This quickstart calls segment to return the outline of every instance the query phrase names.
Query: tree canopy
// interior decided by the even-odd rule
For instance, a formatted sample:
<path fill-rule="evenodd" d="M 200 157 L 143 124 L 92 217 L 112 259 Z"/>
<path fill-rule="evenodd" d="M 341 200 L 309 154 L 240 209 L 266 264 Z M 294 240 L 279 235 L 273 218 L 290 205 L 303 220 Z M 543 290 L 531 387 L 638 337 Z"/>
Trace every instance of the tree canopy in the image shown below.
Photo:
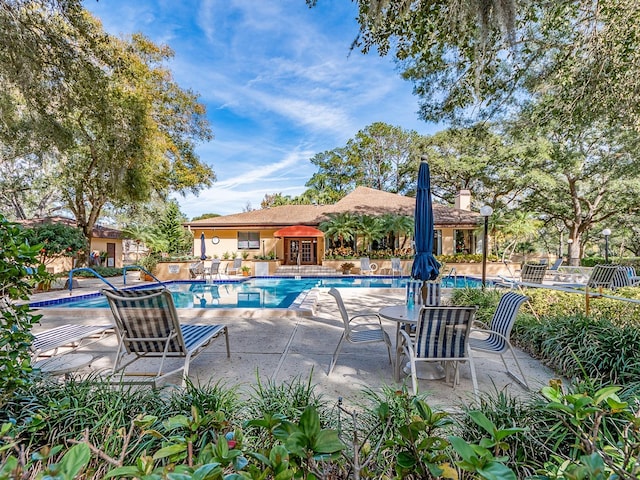
<path fill-rule="evenodd" d="M 59 207 L 71 211 L 88 239 L 105 205 L 118 207 L 133 202 L 144 202 L 156 194 L 165 197 L 171 192 L 197 192 L 215 179 L 213 171 L 199 160 L 195 152 L 195 143 L 212 138 L 204 107 L 193 92 L 179 88 L 164 64 L 173 55 L 169 47 L 156 45 L 139 34 L 121 40 L 104 32 L 99 22 L 73 0 L 4 1 L 0 3 L 0 42 L 5 46 L 0 54 L 0 113 L 5 121 L 0 128 L 1 166 L 7 172 L 18 162 L 31 162 L 32 167 L 43 166 L 41 172 L 50 172 L 42 190 L 60 192 L 55 199 Z M 20 192 L 27 192 L 30 178 L 14 175 L 4 181 L 18 185 L 8 197 L 15 216 L 26 215 L 27 195 L 21 197 Z"/>

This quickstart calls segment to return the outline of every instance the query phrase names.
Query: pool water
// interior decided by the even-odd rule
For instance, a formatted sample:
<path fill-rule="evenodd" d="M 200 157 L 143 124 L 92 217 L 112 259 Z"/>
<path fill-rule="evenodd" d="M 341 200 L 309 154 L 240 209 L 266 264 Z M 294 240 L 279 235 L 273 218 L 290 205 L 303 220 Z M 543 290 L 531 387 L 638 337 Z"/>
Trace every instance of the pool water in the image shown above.
<path fill-rule="evenodd" d="M 172 282 L 164 284 L 171 291 L 177 308 L 288 308 L 301 296 L 313 288 L 404 288 L 408 278 L 370 277 L 345 277 L 255 278 L 238 282 L 215 282 L 210 284 L 202 282 Z M 108 303 L 102 295 L 97 294 L 77 299 L 62 299 L 54 301 L 31 303 L 32 308 L 108 308 Z M 441 283 L 444 288 L 480 287 L 481 281 L 473 278 L 463 277 L 448 277 Z"/>

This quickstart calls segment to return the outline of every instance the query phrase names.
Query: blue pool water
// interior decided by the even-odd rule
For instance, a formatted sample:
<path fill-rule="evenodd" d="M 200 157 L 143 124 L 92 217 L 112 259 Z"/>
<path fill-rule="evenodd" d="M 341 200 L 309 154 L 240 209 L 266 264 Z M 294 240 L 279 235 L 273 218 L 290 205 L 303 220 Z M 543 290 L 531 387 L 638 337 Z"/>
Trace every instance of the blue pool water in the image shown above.
<path fill-rule="evenodd" d="M 315 287 L 326 288 L 404 288 L 408 278 L 370 277 L 304 277 L 297 279 L 289 277 L 285 278 L 255 278 L 244 281 L 207 283 L 201 282 L 169 282 L 165 284 L 172 293 L 177 308 L 289 308 L 302 293 Z M 51 301 L 31 303 L 31 308 L 109 308 L 106 300 L 100 293 L 73 299 L 67 298 Z M 465 277 L 447 277 L 441 284 L 446 288 L 480 287 L 481 281 L 473 278 Z"/>

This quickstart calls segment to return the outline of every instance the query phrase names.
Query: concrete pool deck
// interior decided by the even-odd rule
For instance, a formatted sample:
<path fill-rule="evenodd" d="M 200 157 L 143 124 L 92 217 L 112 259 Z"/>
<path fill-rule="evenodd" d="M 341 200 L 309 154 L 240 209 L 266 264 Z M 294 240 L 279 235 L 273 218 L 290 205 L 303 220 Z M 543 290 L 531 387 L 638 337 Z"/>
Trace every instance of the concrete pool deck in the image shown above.
<path fill-rule="evenodd" d="M 305 383 L 310 376 L 316 392 L 331 401 L 340 397 L 356 402 L 365 388 L 378 390 L 382 387 L 401 388 L 403 380 L 410 387 L 410 378 L 403 378 L 397 383 L 393 377 L 393 367 L 389 364 L 386 349 L 383 343 L 360 345 L 345 344 L 332 375 L 327 375 L 328 366 L 343 329 L 335 300 L 324 291 L 317 293 L 317 304 L 313 313 L 299 314 L 294 311 L 259 309 L 214 310 L 210 309 L 179 310 L 183 323 L 222 323 L 228 325 L 231 357 L 227 360 L 223 339 L 218 339 L 191 363 L 190 377 L 194 383 L 221 383 L 229 386 L 238 385 L 241 391 L 249 392 L 256 385 L 258 375 L 263 384 L 269 381 L 279 383 L 290 381 L 298 376 Z M 454 388 L 443 380 L 419 380 L 420 393 L 428 393 L 429 404 L 446 408 L 466 403 L 473 398 L 470 370 L 466 364 L 460 368 L 460 384 Z M 480 392 L 508 391 L 514 395 L 527 395 L 525 391 L 507 375 L 499 357 L 478 353 L 474 355 Z M 405 290 L 389 289 L 344 288 L 341 292 L 350 314 L 362 311 L 376 311 L 383 306 L 403 304 Z M 39 309 L 44 318 L 33 329 L 34 334 L 67 323 L 95 324 L 111 323 L 110 309 Z M 117 343 L 114 335 L 82 349 L 93 356 L 93 362 L 82 373 L 105 369 L 111 366 Z M 517 355 L 532 390 L 538 390 L 556 375 L 524 352 L 516 351 Z M 98 292 L 104 284 L 94 279 L 78 278 L 79 288 L 73 288 L 74 296 Z M 34 294 L 30 301 L 40 301 L 68 296 L 68 290 Z M 394 341 L 396 322 L 382 319 L 383 326 Z M 122 287 L 122 280 L 110 277 L 109 281 L 117 287 Z M 181 376 L 177 375 L 170 381 L 179 384 Z M 146 283 L 128 281 L 128 286 Z"/>

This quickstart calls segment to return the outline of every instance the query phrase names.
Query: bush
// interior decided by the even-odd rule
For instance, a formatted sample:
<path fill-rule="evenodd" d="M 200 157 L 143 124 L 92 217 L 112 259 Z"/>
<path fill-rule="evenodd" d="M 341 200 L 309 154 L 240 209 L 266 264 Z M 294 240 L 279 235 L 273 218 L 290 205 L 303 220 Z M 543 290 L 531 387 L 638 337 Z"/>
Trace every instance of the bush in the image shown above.
<path fill-rule="evenodd" d="M 117 268 L 113 267 L 105 267 L 96 265 L 91 267 L 94 271 L 103 277 L 113 277 L 122 275 L 122 269 Z M 74 279 L 75 277 L 90 278 L 95 278 L 95 276 L 92 272 L 88 271 L 81 270 L 73 273 Z"/>
<path fill-rule="evenodd" d="M 0 405 L 1 408 L 14 390 L 29 383 L 30 363 L 29 347 L 32 342 L 31 327 L 40 319 L 41 315 L 34 315 L 26 302 L 31 291 L 39 282 L 50 281 L 51 276 L 47 274 L 44 264 L 38 262 L 38 256 L 43 244 L 29 245 L 25 231 L 19 225 L 9 222 L 0 214 L 0 314 L 2 320 L 0 324 Z"/>

